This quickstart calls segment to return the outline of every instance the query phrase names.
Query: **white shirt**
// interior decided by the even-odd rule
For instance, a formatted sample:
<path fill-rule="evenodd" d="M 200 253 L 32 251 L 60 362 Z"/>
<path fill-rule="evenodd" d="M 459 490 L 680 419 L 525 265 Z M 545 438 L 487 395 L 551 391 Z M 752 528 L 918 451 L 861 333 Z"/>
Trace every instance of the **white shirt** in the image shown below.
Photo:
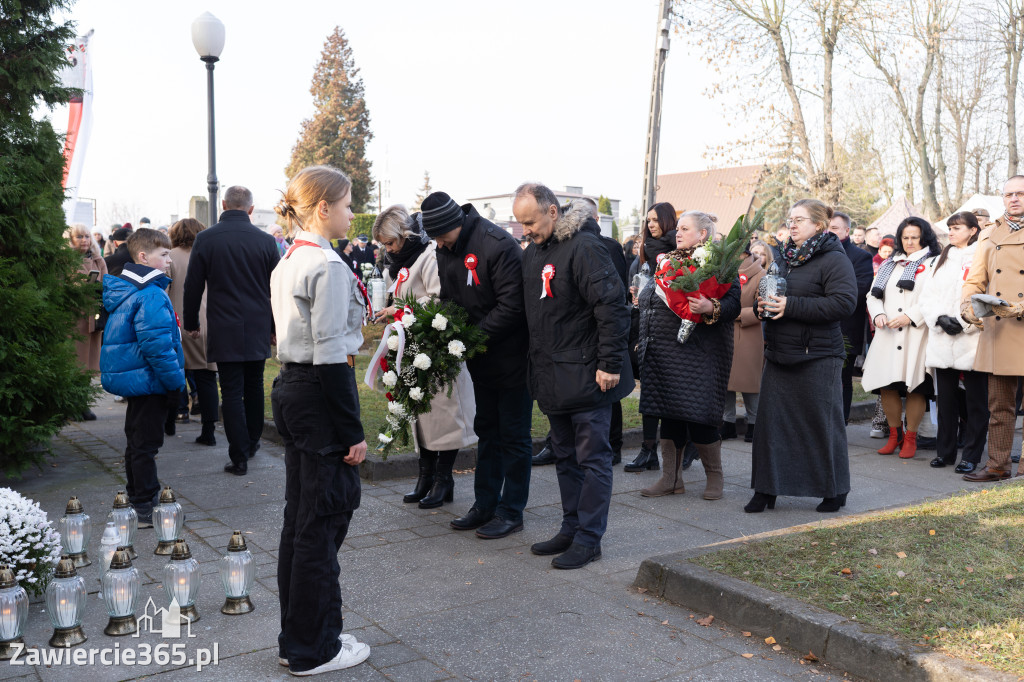
<path fill-rule="evenodd" d="M 320 235 L 300 230 L 295 239 L 296 243 L 279 263 L 271 275 L 271 301 L 276 329 L 278 358 L 282 363 L 323 364 L 345 364 L 348 356 L 355 354 L 363 342 L 361 329 L 365 302 L 352 272 L 331 247 L 329 241 Z M 300 245 L 303 240 L 317 245 Z"/>

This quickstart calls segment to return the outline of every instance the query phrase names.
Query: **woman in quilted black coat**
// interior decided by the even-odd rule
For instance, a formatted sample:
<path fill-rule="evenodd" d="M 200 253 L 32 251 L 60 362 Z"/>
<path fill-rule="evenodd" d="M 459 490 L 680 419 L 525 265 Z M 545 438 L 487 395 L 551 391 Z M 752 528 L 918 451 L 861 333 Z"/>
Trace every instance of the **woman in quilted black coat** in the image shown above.
<path fill-rule="evenodd" d="M 681 320 L 658 295 L 653 278 L 639 295 L 640 323 L 639 349 L 641 376 L 641 391 L 639 410 L 645 417 L 652 416 L 661 418 L 662 476 L 654 485 L 641 491 L 642 496 L 652 497 L 685 492 L 681 476 L 682 452 L 676 443 L 694 442 L 708 478 L 703 499 L 720 499 L 722 495 L 721 441 L 718 429 L 721 422 L 726 390 L 732 363 L 733 323 L 740 311 L 740 285 L 738 277 L 722 299 L 690 298 L 690 311 L 702 315 L 702 324 L 698 324 L 684 344 L 678 343 L 677 336 Z M 691 210 L 680 217 L 676 233 L 677 250 L 669 253 L 670 257 L 687 257 L 714 232 L 716 217 Z"/>
<path fill-rule="evenodd" d="M 750 514 L 774 507 L 776 495 L 823 497 L 818 512 L 836 512 L 844 505 L 850 486 L 848 447 L 843 410 L 841 372 L 847 356 L 840 323 L 855 313 L 858 286 L 853 268 L 840 240 L 827 230 L 834 211 L 814 198 L 796 201 L 789 213 L 790 239 L 782 244 L 780 264 L 786 268 L 787 294 L 758 300 L 758 310 L 765 324 L 766 347 L 761 396 L 753 443 L 752 487 L 756 493 L 744 509 Z"/>

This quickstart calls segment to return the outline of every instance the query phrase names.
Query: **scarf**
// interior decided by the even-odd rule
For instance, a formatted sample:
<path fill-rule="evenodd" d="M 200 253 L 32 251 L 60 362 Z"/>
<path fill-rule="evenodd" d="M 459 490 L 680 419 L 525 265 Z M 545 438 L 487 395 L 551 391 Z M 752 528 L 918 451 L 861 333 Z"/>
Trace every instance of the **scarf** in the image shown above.
<path fill-rule="evenodd" d="M 422 235 L 417 233 L 406 238 L 405 242 L 399 252 L 395 254 L 387 253 L 388 270 L 393 282 L 397 279 L 399 272 L 402 268 L 411 266 L 426 249 L 430 241 L 422 241 Z"/>
<path fill-rule="evenodd" d="M 645 261 L 654 272 L 657 268 L 657 257 L 663 253 L 667 253 L 673 250 L 675 246 L 675 230 L 673 229 L 659 237 L 647 236 L 644 242 L 644 253 Z"/>
<path fill-rule="evenodd" d="M 806 240 L 803 244 L 798 247 L 792 239 L 786 241 L 781 250 L 782 258 L 790 268 L 795 268 L 804 264 L 812 258 L 820 248 L 828 244 L 838 238 L 832 233 L 826 231 L 815 235 Z"/>
<path fill-rule="evenodd" d="M 898 264 L 891 256 L 879 266 L 871 291 L 871 295 L 878 299 L 884 299 L 884 293 L 888 280 Z M 918 264 L 918 261 L 910 260 L 908 255 L 908 260 L 902 263 L 905 266 L 896 286 L 905 291 L 913 291 L 915 284 L 916 278 L 923 266 Z M 930 255 L 930 251 L 923 256 L 922 260 Z"/>
<path fill-rule="evenodd" d="M 1003 215 L 1011 232 L 1015 232 L 1020 230 L 1020 229 L 1024 228 L 1024 216 L 1020 217 L 1020 222 L 1016 222 L 1011 219 L 1009 215 Z"/>

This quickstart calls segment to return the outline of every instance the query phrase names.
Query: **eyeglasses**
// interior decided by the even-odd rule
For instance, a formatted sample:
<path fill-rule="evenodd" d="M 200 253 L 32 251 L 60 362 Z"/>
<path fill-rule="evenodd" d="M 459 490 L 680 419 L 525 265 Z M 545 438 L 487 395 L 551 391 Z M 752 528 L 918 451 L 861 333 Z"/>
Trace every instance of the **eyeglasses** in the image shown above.
<path fill-rule="evenodd" d="M 1018 191 L 1016 192 L 1012 192 L 1004 193 L 1003 196 L 1004 199 L 1014 199 L 1012 198 L 1024 199 L 1024 191 Z"/>
<path fill-rule="evenodd" d="M 786 227 L 791 227 L 796 226 L 806 221 L 810 221 L 810 218 L 802 217 L 795 218 L 790 218 L 785 221 Z"/>

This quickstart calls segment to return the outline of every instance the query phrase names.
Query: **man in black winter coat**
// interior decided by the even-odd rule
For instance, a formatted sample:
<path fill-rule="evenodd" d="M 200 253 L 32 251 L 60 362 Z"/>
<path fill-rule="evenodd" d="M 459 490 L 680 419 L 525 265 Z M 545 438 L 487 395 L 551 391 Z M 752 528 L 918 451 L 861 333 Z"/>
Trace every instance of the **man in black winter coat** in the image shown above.
<path fill-rule="evenodd" d="M 122 273 L 124 266 L 132 261 L 126 242 L 128 238 L 132 234 L 132 230 L 126 227 L 122 227 L 112 232 L 110 239 L 114 247 L 114 251 L 104 259 L 107 267 L 108 274 L 114 276 L 118 276 Z"/>
<path fill-rule="evenodd" d="M 454 301 L 465 309 L 471 321 L 487 335 L 487 352 L 466 362 L 473 381 L 476 406 L 474 429 L 478 438 L 474 504 L 464 516 L 454 519 L 450 525 L 457 530 L 476 529 L 476 535 L 484 539 L 500 538 L 523 529 L 523 512 L 529 496 L 532 446 L 531 436 L 532 400 L 526 385 L 526 356 L 528 341 L 523 305 L 522 272 L 522 252 L 516 239 L 480 215 L 470 203 L 459 207 L 445 192 L 434 192 L 421 205 L 423 227 L 428 236 L 437 242 L 436 256 L 441 299 Z"/>
<path fill-rule="evenodd" d="M 612 449 L 608 437 L 613 404 L 635 388 L 627 352 L 629 323 L 624 286 L 602 242 L 589 208 L 580 201 L 561 216 L 553 191 L 540 184 L 525 184 L 516 190 L 512 211 L 534 243 L 524 253 L 522 278 L 530 340 L 529 369 L 530 388 L 542 411 L 549 417 L 563 512 L 561 530 L 550 540 L 534 544 L 530 550 L 537 555 L 557 555 L 551 562 L 555 568 L 575 570 L 601 557 L 600 542 L 606 528 L 612 490 Z"/>
<path fill-rule="evenodd" d="M 207 361 L 217 364 L 223 404 L 223 418 L 231 462 L 225 466 L 225 471 L 237 475 L 247 474 L 247 464 L 258 448 L 264 422 L 264 391 L 263 378 L 265 361 L 270 355 L 273 333 L 273 317 L 270 300 L 270 276 L 280 259 L 276 242 L 271 235 L 253 225 L 249 218 L 253 208 L 253 194 L 245 187 L 235 186 L 226 189 L 222 205 L 224 210 L 218 223 L 198 234 L 193 245 L 183 291 L 183 329 L 195 338 L 199 337 L 199 311 L 205 289 L 207 293 Z"/>
<path fill-rule="evenodd" d="M 830 224 L 829 230 L 838 237 L 853 267 L 857 283 L 857 306 L 853 315 L 841 322 L 842 333 L 850 345 L 841 375 L 842 381 L 844 420 L 849 423 L 853 391 L 852 384 L 854 372 L 854 361 L 863 351 L 865 332 L 867 322 L 866 307 L 866 297 L 874 277 L 872 257 L 868 252 L 853 244 L 850 238 L 850 218 L 846 213 L 835 212 Z"/>

